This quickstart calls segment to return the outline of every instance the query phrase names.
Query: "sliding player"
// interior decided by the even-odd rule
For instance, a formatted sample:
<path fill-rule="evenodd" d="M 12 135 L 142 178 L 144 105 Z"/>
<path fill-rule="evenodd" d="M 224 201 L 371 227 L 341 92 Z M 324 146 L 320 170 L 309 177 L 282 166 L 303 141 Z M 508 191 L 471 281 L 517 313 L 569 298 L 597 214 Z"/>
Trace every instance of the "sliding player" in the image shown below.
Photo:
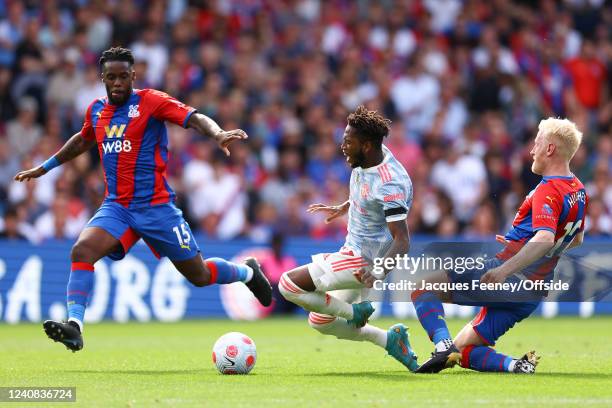
<path fill-rule="evenodd" d="M 279 283 L 280 292 L 288 300 L 310 311 L 309 322 L 312 327 L 322 333 L 353 341 L 368 341 L 383 348 L 412 372 L 417 368 L 416 357 L 410 347 L 406 327 L 400 324 L 394 325 L 388 331 L 366 324 L 374 309 L 369 301 L 351 304 L 360 298 L 361 290 L 375 279 L 369 269 L 373 259 L 381 256 L 394 258 L 398 254 L 407 254 L 409 247 L 409 236 L 406 220 L 412 199 L 412 186 L 407 172 L 382 143 L 384 137 L 388 136 L 390 121 L 360 105 L 349 117 L 341 147 L 347 161 L 352 168 L 349 200 L 340 205 L 332 206 L 313 204 L 307 209 L 311 213 L 322 211 L 329 213 L 326 223 L 344 214 L 349 213 L 348 232 L 344 246 L 336 253 L 314 255 L 311 263 L 283 274 Z"/>
<path fill-rule="evenodd" d="M 101 77 L 106 87 L 107 96 L 93 101 L 87 110 L 82 130 L 70 138 L 59 152 L 38 167 L 18 173 L 15 177 L 19 182 L 42 176 L 55 167 L 73 159 L 97 145 L 103 166 L 106 186 L 106 198 L 80 235 L 71 252 L 72 265 L 67 290 L 68 322 L 45 321 L 43 325 L 48 337 L 63 344 L 73 352 L 83 348 L 83 322 L 87 300 L 91 293 L 94 279 L 94 263 L 105 256 L 120 260 L 141 236 L 157 256 L 167 256 L 179 271 L 194 285 L 200 287 L 216 283 L 225 284 L 237 281 L 243 281 L 265 307 L 272 301 L 271 287 L 254 258 L 247 259 L 244 264 L 235 264 L 219 258 L 203 259 L 191 231 L 180 210 L 174 204 L 175 195 L 166 180 L 167 146 L 168 142 L 165 121 L 194 129 L 199 133 L 216 140 L 222 150 L 229 156 L 228 145 L 234 141 L 248 138 L 241 129 L 224 131 L 211 119 L 162 92 L 150 89 L 133 89 L 135 74 L 133 67 L 134 59 L 130 50 L 117 47 L 105 51 L 100 59 L 102 71 Z"/>
<path fill-rule="evenodd" d="M 536 188 L 528 195 L 520 207 L 513 223 L 513 227 L 504 237 L 498 236 L 498 241 L 505 243 L 507 247 L 487 264 L 487 269 L 467 271 L 461 274 L 452 271 L 430 278 L 429 282 L 458 282 L 467 283 L 471 289 L 472 279 L 483 283 L 516 282 L 521 279 L 548 281 L 552 279 L 554 269 L 562 251 L 582 244 L 586 209 L 588 201 L 583 184 L 570 171 L 569 164 L 581 142 L 582 134 L 570 120 L 550 118 L 540 122 L 539 129 L 531 154 L 533 158 L 532 172 L 544 177 Z M 498 352 L 491 348 L 500 337 L 517 323 L 529 316 L 538 306 L 544 293 L 531 293 L 531 298 L 525 301 L 525 293 L 513 293 L 498 291 L 488 292 L 475 290 L 446 292 L 414 291 L 412 297 L 420 322 L 435 345 L 435 350 L 431 358 L 418 369 L 417 373 L 436 373 L 459 362 L 464 367 L 479 371 L 534 373 L 539 357 L 532 351 L 517 359 Z M 445 322 L 442 302 L 482 306 L 481 310 L 472 322 L 465 326 L 452 341 Z M 476 302 L 472 299 L 483 299 Z"/>

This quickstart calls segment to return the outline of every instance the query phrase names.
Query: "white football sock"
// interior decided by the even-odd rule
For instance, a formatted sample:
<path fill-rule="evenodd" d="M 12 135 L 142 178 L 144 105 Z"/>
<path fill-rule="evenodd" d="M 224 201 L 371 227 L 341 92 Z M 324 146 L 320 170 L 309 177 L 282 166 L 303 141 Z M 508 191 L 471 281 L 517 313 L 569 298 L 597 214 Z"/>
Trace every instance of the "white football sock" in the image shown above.
<path fill-rule="evenodd" d="M 450 339 L 444 339 L 435 344 L 435 348 L 436 352 L 443 352 L 449 349 L 450 349 L 453 344 L 452 340 Z"/>
<path fill-rule="evenodd" d="M 378 345 L 383 348 L 386 348 L 387 342 L 387 331 L 372 325 L 366 324 L 365 326 L 359 329 L 366 340 Z"/>
<path fill-rule="evenodd" d="M 507 371 L 509 372 L 513 372 L 517 361 L 516 359 L 513 359 L 509 365 L 508 364 L 508 368 Z"/>
<path fill-rule="evenodd" d="M 252 278 L 254 273 L 252 268 L 251 267 L 247 265 L 242 265 L 245 266 L 247 269 L 247 273 L 246 277 L 243 282 L 245 283 L 250 282 Z"/>
<path fill-rule="evenodd" d="M 348 324 L 346 319 L 315 313 L 309 313 L 309 323 L 311 327 L 323 334 L 332 335 L 340 339 L 356 341 L 368 341 L 385 349 L 387 342 L 387 331 L 371 325 L 367 324 L 364 327 L 358 328 Z"/>

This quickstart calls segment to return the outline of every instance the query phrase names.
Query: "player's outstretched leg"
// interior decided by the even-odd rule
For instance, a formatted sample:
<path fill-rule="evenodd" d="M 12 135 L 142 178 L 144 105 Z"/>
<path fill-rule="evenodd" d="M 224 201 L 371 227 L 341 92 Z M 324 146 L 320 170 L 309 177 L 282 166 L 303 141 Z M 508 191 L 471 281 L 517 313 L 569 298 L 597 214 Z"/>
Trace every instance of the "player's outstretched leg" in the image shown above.
<path fill-rule="evenodd" d="M 59 322 L 50 320 L 46 320 L 43 324 L 43 327 L 48 337 L 56 342 L 60 342 L 66 346 L 66 348 L 74 352 L 81 350 L 83 348 L 84 344 L 80 329 L 77 323 L 73 321 L 63 322 Z"/>
<path fill-rule="evenodd" d="M 251 291 L 263 306 L 269 306 L 272 301 L 272 287 L 262 270 L 260 265 L 255 258 L 251 257 L 245 260 L 245 264 L 253 270 L 253 274 L 252 279 L 245 284 Z"/>
<path fill-rule="evenodd" d="M 387 341 L 385 347 L 388 353 L 412 372 L 415 372 L 419 367 L 417 361 L 417 357 L 412 349 L 409 341 L 407 328 L 402 324 L 395 324 L 387 331 Z"/>
<path fill-rule="evenodd" d="M 279 283 L 279 290 L 284 297 L 289 301 L 298 305 L 309 311 L 329 316 L 340 317 L 355 327 L 363 327 L 367 322 L 374 309 L 370 302 L 364 302 L 357 304 L 351 304 L 341 300 L 327 293 L 323 293 L 315 290 L 311 279 L 309 283 L 310 287 L 303 288 L 296 283 L 289 275 L 296 274 L 301 278 L 309 278 L 307 267 L 303 266 L 292 271 L 284 273 L 281 277 Z M 302 286 L 309 286 L 302 282 Z"/>
<path fill-rule="evenodd" d="M 250 257 L 246 259 L 244 264 L 239 264 L 227 261 L 221 258 L 209 258 L 204 261 L 206 266 L 210 273 L 210 284 L 226 284 L 238 281 L 243 282 L 251 291 L 258 300 L 264 306 L 269 306 L 272 302 L 272 288 L 268 280 L 263 273 L 261 267 L 255 258 Z"/>
<path fill-rule="evenodd" d="M 48 337 L 56 342 L 60 342 L 74 352 L 82 349 L 84 344 L 82 336 L 84 321 L 84 315 L 88 300 L 93 288 L 94 278 L 94 263 L 108 254 L 120 248 L 120 242 L 103 229 L 96 227 L 88 227 L 82 231 L 71 252 L 72 265 L 67 288 L 67 304 L 68 318 L 67 322 L 47 320 L 43 323 L 43 327 Z"/>
<path fill-rule="evenodd" d="M 272 302 L 272 288 L 269 282 L 263 273 L 259 264 L 255 258 L 247 258 L 244 264 L 234 263 L 218 257 L 209 258 L 205 260 L 199 254 L 189 259 L 178 261 L 174 260 L 172 261 L 178 271 L 182 274 L 195 286 L 200 287 L 215 284 L 227 284 L 235 282 L 242 282 L 250 289 L 261 304 L 268 307 Z"/>
<path fill-rule="evenodd" d="M 511 308 L 505 307 L 483 307 L 475 318 L 462 329 L 454 339 L 454 344 L 461 352 L 461 366 L 478 371 L 491 372 L 534 373 L 539 359 L 533 351 L 525 354 L 522 358 L 518 359 L 498 352 L 492 348 L 498 338 L 504 334 L 518 322 L 530 315 L 537 306 L 537 302 L 528 303 L 514 303 Z"/>
<path fill-rule="evenodd" d="M 461 354 L 457 348 L 451 343 L 448 349 L 441 351 L 435 351 L 431 353 L 431 357 L 420 366 L 415 372 L 421 374 L 428 374 L 437 373 L 447 368 L 451 368 L 461 362 Z"/>
<path fill-rule="evenodd" d="M 509 367 L 511 372 L 516 373 L 526 373 L 531 374 L 535 373 L 536 366 L 539 364 L 540 356 L 536 355 L 535 350 L 534 350 L 527 353 L 517 360 L 516 359 L 513 367 L 511 362 Z"/>
<path fill-rule="evenodd" d="M 367 341 L 384 349 L 392 356 L 412 372 L 419 366 L 416 362 L 416 358 L 410 346 L 405 326 L 398 324 L 393 326 L 387 331 L 366 323 L 363 327 L 357 328 L 347 323 L 346 319 L 336 317 L 313 312 L 311 312 L 308 317 L 309 325 L 314 329 L 325 335 L 332 335 L 339 339 L 355 341 Z"/>
<path fill-rule="evenodd" d="M 88 298 L 93 288 L 94 276 L 94 268 L 93 264 L 82 262 L 72 262 L 67 291 L 68 322 L 63 322 L 48 320 L 43 323 L 43 327 L 48 337 L 56 342 L 60 342 L 74 352 L 81 350 L 84 344 L 81 333 L 83 328 L 84 316 Z"/>
<path fill-rule="evenodd" d="M 86 262 L 72 262 L 67 291 L 67 299 L 68 321 L 76 324 L 80 332 L 83 330 L 84 315 L 88 299 L 93 289 L 94 277 L 94 264 Z"/>
<path fill-rule="evenodd" d="M 540 357 L 536 355 L 534 350 L 529 352 L 519 359 L 515 359 L 509 356 L 497 352 L 492 348 L 485 346 L 475 346 L 472 345 L 464 347 L 462 351 L 461 367 L 468 368 L 476 371 L 485 372 L 499 372 L 522 373 L 534 373 Z"/>
<path fill-rule="evenodd" d="M 311 312 L 308 317 L 309 325 L 314 329 L 325 335 L 332 335 L 340 339 L 356 341 L 367 341 L 379 346 L 385 348 L 387 344 L 387 332 L 377 327 L 367 324 L 363 327 L 357 328 L 347 323 L 346 319 L 336 317 L 319 313 Z"/>
<path fill-rule="evenodd" d="M 453 343 L 452 339 L 444 319 L 444 309 L 441 301 L 435 293 L 427 291 L 416 291 L 412 293 L 412 300 L 420 322 L 428 334 L 435 346 L 435 350 L 432 354 L 431 358 L 422 364 L 416 371 L 418 373 L 436 373 L 446 368 L 450 368 L 457 364 L 461 359 L 461 355 Z"/>

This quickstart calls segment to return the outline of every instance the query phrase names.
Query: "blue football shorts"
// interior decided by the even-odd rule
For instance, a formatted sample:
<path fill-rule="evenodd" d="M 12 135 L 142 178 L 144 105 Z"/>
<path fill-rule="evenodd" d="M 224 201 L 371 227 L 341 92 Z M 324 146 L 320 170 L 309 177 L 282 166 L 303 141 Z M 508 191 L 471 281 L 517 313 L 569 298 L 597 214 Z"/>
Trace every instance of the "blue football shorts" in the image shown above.
<path fill-rule="evenodd" d="M 480 306 L 480 310 L 471 323 L 474 330 L 484 343 L 488 345 L 494 345 L 497 340 L 517 323 L 531 315 L 541 302 L 541 297 L 531 292 L 516 292 L 512 293 L 508 291 L 472 289 L 472 280 L 479 280 L 488 270 L 500 266 L 503 262 L 495 257 L 486 261 L 483 269 L 474 268 L 460 273 L 453 271 L 447 271 L 447 275 L 452 283 L 466 283 L 470 289 L 452 291 L 452 303 L 461 305 Z M 521 279 L 516 276 L 511 276 L 505 282 L 514 282 Z"/>
<path fill-rule="evenodd" d="M 141 237 L 157 257 L 165 256 L 174 261 L 182 261 L 195 257 L 200 251 L 189 226 L 185 220 L 181 210 L 171 203 L 135 209 L 128 209 L 117 203 L 105 201 L 90 220 L 86 227 L 97 227 L 103 229 L 109 233 L 121 243 L 121 249 L 109 255 L 111 259 L 117 260 L 122 258 Z"/>

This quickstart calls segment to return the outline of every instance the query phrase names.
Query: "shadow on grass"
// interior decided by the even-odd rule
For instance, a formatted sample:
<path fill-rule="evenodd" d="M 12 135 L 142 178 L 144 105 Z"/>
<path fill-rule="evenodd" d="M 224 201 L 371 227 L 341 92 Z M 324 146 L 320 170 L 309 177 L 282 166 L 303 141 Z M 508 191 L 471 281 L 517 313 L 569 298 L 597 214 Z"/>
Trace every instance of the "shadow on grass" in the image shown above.
<path fill-rule="evenodd" d="M 309 373 L 294 375 L 300 377 L 334 377 L 357 378 L 375 378 L 395 381 L 436 380 L 442 377 L 461 376 L 478 376 L 487 375 L 515 377 L 518 375 L 502 373 L 483 373 L 469 370 L 458 370 L 441 373 L 437 375 L 435 374 L 414 374 L 399 371 L 397 372 L 370 371 L 358 372 L 339 372 Z M 552 378 L 567 379 L 612 380 L 612 373 L 563 372 L 540 372 L 533 376 L 529 375 L 519 375 L 518 376 L 532 379 L 541 377 Z"/>
<path fill-rule="evenodd" d="M 373 378 L 399 382 L 410 381 L 415 379 L 420 380 L 433 378 L 432 376 L 416 375 L 407 372 L 397 371 L 399 372 L 377 371 L 364 371 L 362 372 L 330 372 L 318 373 L 314 372 L 310 373 L 296 374 L 295 377 L 327 377 L 350 378 Z"/>
<path fill-rule="evenodd" d="M 64 370 L 64 372 L 72 373 L 85 374 L 102 374 L 109 375 L 107 374 L 127 375 L 187 375 L 201 373 L 204 371 L 201 369 L 171 370 L 124 370 L 126 369 L 119 370 L 107 369 L 103 370 L 99 369 L 92 369 L 90 370 L 84 369 L 80 370 Z"/>
<path fill-rule="evenodd" d="M 574 378 L 577 379 L 593 379 L 612 380 L 612 373 L 599 373 L 577 372 L 536 372 L 535 377 L 565 378 L 568 379 Z"/>
<path fill-rule="evenodd" d="M 315 372 L 294 374 L 288 376 L 299 377 L 324 378 L 328 377 L 341 378 L 373 378 L 399 382 L 410 381 L 433 381 L 438 380 L 442 377 L 461 376 L 500 376 L 517 377 L 516 375 L 501 373 L 483 373 L 465 370 L 457 370 L 442 373 L 437 375 L 419 375 L 401 371 L 394 372 L 384 371 L 330 372 Z M 207 371 L 202 369 L 166 370 L 128 370 L 122 369 L 118 370 L 108 369 L 82 369 L 78 370 L 62 370 L 62 372 L 84 374 L 125 375 L 184 375 L 201 374 Z M 554 378 L 565 379 L 612 380 L 612 373 L 565 372 L 540 372 L 533 375 L 518 375 L 518 377 L 522 377 L 533 379 L 542 377 L 554 379 Z M 252 372 L 251 376 L 256 375 Z"/>

